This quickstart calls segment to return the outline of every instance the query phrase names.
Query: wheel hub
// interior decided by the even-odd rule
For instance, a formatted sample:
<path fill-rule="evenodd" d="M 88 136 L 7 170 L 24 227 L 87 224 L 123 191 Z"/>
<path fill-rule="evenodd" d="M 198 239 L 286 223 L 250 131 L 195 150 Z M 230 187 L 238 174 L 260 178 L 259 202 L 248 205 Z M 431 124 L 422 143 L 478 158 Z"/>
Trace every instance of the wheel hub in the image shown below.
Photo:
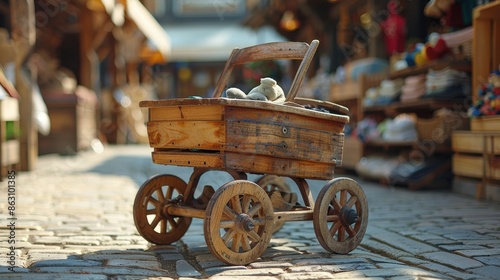
<path fill-rule="evenodd" d="M 358 217 L 356 210 L 348 207 L 347 206 L 343 206 L 340 210 L 339 215 L 340 222 L 345 226 L 348 226 L 355 223 L 357 221 Z"/>
<path fill-rule="evenodd" d="M 252 219 L 248 214 L 244 213 L 242 213 L 237 216 L 235 221 L 238 229 L 243 230 L 241 231 L 249 232 L 253 230 L 254 230 L 255 226 Z"/>

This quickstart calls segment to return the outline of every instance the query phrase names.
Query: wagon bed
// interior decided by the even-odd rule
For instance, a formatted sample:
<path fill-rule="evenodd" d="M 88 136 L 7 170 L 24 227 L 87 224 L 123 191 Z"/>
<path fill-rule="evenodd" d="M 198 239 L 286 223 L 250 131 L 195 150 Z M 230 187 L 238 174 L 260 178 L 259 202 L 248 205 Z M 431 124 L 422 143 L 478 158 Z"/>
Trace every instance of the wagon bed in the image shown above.
<path fill-rule="evenodd" d="M 345 115 L 318 112 L 295 105 L 283 105 L 262 101 L 228 99 L 224 98 L 210 98 L 208 99 L 176 99 L 156 101 L 143 101 L 139 106 L 149 108 L 149 120 L 147 124 L 150 146 L 154 148 L 152 154 L 153 162 L 159 164 L 234 170 L 252 173 L 286 175 L 294 174 L 294 176 L 315 179 L 332 179 L 335 167 L 341 165 L 344 142 L 344 125 L 349 121 L 349 117 Z M 318 101 L 302 99 L 303 103 L 318 103 Z M 319 102 L 325 106 L 329 103 Z"/>

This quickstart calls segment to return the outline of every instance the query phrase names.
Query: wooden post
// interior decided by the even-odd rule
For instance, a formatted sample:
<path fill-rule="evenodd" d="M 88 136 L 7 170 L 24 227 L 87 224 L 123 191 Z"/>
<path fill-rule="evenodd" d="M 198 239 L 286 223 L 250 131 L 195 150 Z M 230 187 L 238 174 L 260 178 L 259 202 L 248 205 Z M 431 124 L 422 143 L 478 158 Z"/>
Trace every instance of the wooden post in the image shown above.
<path fill-rule="evenodd" d="M 21 97 L 20 106 L 20 118 L 21 136 L 20 140 L 21 160 L 21 170 L 31 170 L 35 168 L 36 163 L 38 156 L 38 136 L 34 120 L 33 107 L 33 98 L 32 93 L 34 77 L 25 75 L 22 70 L 29 67 L 26 63 L 27 59 L 35 44 L 36 36 L 34 0 L 11 0 L 10 5 L 11 11 L 12 37 L 17 51 L 15 59 L 16 75 L 16 87 Z M 35 72 L 28 71 L 33 74 Z"/>

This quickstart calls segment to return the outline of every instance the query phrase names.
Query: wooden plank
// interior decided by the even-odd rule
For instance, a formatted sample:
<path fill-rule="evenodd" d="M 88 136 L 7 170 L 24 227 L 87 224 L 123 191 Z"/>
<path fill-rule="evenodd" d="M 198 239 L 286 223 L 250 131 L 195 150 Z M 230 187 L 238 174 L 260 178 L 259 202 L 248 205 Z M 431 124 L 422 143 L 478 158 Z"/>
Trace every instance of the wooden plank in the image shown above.
<path fill-rule="evenodd" d="M 483 138 L 485 133 L 480 132 L 466 131 L 457 131 L 452 134 L 452 148 L 454 152 L 476 153 L 483 154 L 484 144 Z M 487 142 L 486 152 L 489 154 L 493 151 L 494 155 L 500 155 L 500 132 L 498 135 L 493 137 L 493 144 L 491 143 L 492 139 L 488 139 Z M 493 149 L 490 147 L 493 146 Z"/>
<path fill-rule="evenodd" d="M 1 156 L 0 162 L 1 167 L 13 165 L 18 164 L 20 161 L 20 141 L 18 140 L 11 140 L 7 141 L 4 141 L 0 143 L 1 151 L 0 157 Z"/>
<path fill-rule="evenodd" d="M 332 133 L 343 133 L 344 123 L 335 121 L 322 119 L 303 115 L 299 115 L 287 112 L 271 111 L 258 108 L 226 107 L 226 121 L 237 122 L 253 121 L 257 123 L 280 125 L 284 127 L 299 127 L 306 129 L 314 130 Z"/>
<path fill-rule="evenodd" d="M 473 131 L 490 132 L 500 132 L 500 116 L 483 116 L 485 117 L 480 117 L 471 119 L 471 130 Z"/>
<path fill-rule="evenodd" d="M 266 174 L 274 174 L 280 176 L 291 176 L 300 178 L 328 180 L 333 178 L 334 173 L 334 169 L 337 163 L 333 162 L 329 164 L 310 161 L 297 160 L 293 160 L 260 155 L 245 154 L 230 152 L 225 152 L 225 168 L 251 173 Z"/>
<path fill-rule="evenodd" d="M 326 120 L 332 122 L 337 122 L 342 128 L 344 124 L 349 123 L 349 117 L 344 115 L 325 113 L 311 110 L 301 107 L 278 104 L 272 102 L 251 100 L 220 98 L 206 98 L 200 99 L 185 98 L 157 100 L 152 101 L 150 100 L 140 101 L 140 107 L 152 109 L 162 107 L 164 111 L 164 107 L 194 105 L 194 106 L 221 105 L 225 107 L 248 108 L 259 109 L 263 111 L 267 111 L 273 114 L 280 112 L 309 117 L 315 119 Z M 195 107 L 199 109 L 203 107 Z"/>
<path fill-rule="evenodd" d="M 244 153 L 264 155 L 282 158 L 308 160 L 329 163 L 333 161 L 342 159 L 342 151 L 344 143 L 344 135 L 341 133 L 332 133 L 300 127 L 301 123 L 291 123 L 285 126 L 277 122 L 267 123 L 263 123 L 258 120 L 242 120 L 234 121 L 228 118 L 227 127 L 227 137 L 226 150 L 238 153 Z"/>
<path fill-rule="evenodd" d="M 486 162 L 486 174 L 483 174 L 483 169 L 485 163 L 482 156 L 478 155 L 478 156 L 458 154 L 454 154 L 452 162 L 453 166 L 453 174 L 458 175 L 476 178 L 482 178 L 486 176 L 492 179 L 500 180 L 500 158 L 496 157 L 490 162 Z"/>
<path fill-rule="evenodd" d="M 155 149 L 152 153 L 152 159 L 155 164 L 172 165 L 194 167 L 199 167 L 220 169 L 224 169 L 224 155 L 220 153 L 206 153 L 190 151 L 164 151 Z"/>
<path fill-rule="evenodd" d="M 173 106 L 153 107 L 149 109 L 149 121 L 160 121 L 193 120 L 214 121 L 223 120 L 223 114 L 224 105 L 205 105 L 201 106 L 193 105 L 177 105 Z"/>
<path fill-rule="evenodd" d="M 151 121 L 147 123 L 148 135 L 150 146 L 156 148 L 185 149 L 219 150 L 223 150 L 225 146 L 226 130 L 224 121 Z"/>

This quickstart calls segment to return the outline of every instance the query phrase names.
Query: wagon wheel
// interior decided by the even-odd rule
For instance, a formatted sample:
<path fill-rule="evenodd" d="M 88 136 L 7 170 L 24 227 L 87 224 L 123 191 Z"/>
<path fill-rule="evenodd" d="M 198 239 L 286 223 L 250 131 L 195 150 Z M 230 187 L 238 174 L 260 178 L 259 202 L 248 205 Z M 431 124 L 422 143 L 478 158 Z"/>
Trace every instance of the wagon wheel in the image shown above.
<path fill-rule="evenodd" d="M 256 184 L 260 185 L 269 195 L 273 191 L 277 191 L 290 193 L 291 189 L 290 188 L 283 178 L 275 175 L 265 175 L 256 180 Z M 282 228 L 285 222 L 281 220 L 276 220 L 274 223 L 273 233 L 276 232 Z M 275 205 L 273 205 L 274 210 L 276 211 L 283 210 L 287 209 L 281 209 Z"/>
<path fill-rule="evenodd" d="M 266 249 L 270 241 L 273 227 L 273 208 L 270 200 L 266 192 L 259 186 L 252 182 L 244 180 L 235 180 L 225 184 L 217 190 L 210 200 L 205 213 L 204 228 L 204 234 L 207 245 L 213 255 L 222 261 L 234 265 L 245 265 L 259 258 Z"/>
<path fill-rule="evenodd" d="M 256 184 L 257 184 L 263 188 L 268 193 L 274 190 L 278 190 L 284 192 L 291 192 L 290 188 L 287 183 L 283 180 L 283 177 L 281 177 L 274 175 L 265 175 L 256 180 Z"/>
<path fill-rule="evenodd" d="M 192 220 L 192 217 L 179 217 L 170 215 L 166 212 L 167 206 L 182 202 L 183 197 L 187 184 L 181 179 L 172 175 L 157 175 L 145 181 L 139 190 L 134 201 L 133 214 L 136 227 L 140 234 L 147 240 L 152 243 L 161 245 L 170 244 L 180 239 L 185 233 L 189 227 Z"/>
<path fill-rule="evenodd" d="M 346 254 L 353 250 L 359 245 L 362 240 L 366 230 L 368 221 L 368 207 L 366 197 L 362 189 L 354 180 L 347 178 L 337 178 L 328 182 L 319 193 L 314 209 L 313 216 L 313 223 L 316 235 L 321 245 L 329 252 L 341 254 Z"/>

